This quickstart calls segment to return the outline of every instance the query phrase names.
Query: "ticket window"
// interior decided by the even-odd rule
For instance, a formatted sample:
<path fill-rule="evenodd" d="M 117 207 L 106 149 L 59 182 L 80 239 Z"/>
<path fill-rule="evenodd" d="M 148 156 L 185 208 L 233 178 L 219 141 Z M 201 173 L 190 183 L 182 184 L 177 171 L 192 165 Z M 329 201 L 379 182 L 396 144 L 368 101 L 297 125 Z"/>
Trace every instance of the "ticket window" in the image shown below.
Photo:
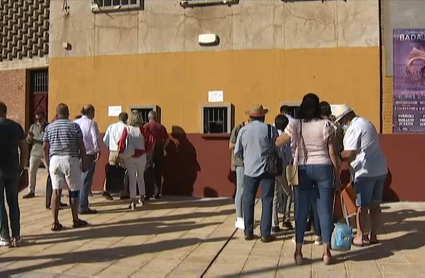
<path fill-rule="evenodd" d="M 140 112 L 142 116 L 143 121 L 146 122 L 148 121 L 148 115 L 150 111 L 154 111 L 157 112 L 157 120 L 159 123 L 161 122 L 160 111 L 159 107 L 154 105 L 152 106 L 130 106 L 130 112 L 134 110 L 136 110 Z"/>
<path fill-rule="evenodd" d="M 287 103 L 283 102 L 285 103 L 281 103 L 281 106 L 287 106 L 289 109 L 290 113 L 289 113 L 293 118 L 298 119 L 298 111 L 300 104 L 301 103 L 297 103 L 289 102 L 291 103 L 285 102 Z"/>

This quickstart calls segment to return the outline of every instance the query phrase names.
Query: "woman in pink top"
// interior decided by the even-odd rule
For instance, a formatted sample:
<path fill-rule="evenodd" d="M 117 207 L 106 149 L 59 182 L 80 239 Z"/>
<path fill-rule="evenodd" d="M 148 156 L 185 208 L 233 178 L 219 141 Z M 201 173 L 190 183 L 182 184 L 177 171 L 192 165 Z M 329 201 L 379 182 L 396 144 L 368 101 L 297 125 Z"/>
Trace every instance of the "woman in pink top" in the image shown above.
<path fill-rule="evenodd" d="M 325 264 L 329 264 L 331 258 L 330 245 L 332 229 L 332 219 L 334 188 L 338 180 L 339 165 L 334 147 L 334 130 L 333 126 L 329 120 L 322 119 L 319 102 L 319 98 L 314 94 L 307 94 L 304 97 L 299 109 L 299 119 L 290 123 L 282 134 L 276 139 L 276 145 L 281 146 L 288 142 L 292 139 L 293 147 L 294 160 L 298 162 L 298 167 L 299 185 L 294 186 L 295 200 L 295 227 L 296 233 L 295 237 L 296 245 L 296 249 L 294 255 L 295 263 L 299 265 L 303 262 L 302 248 L 303 240 L 310 209 L 312 207 L 317 206 L 324 249 L 322 258 Z"/>

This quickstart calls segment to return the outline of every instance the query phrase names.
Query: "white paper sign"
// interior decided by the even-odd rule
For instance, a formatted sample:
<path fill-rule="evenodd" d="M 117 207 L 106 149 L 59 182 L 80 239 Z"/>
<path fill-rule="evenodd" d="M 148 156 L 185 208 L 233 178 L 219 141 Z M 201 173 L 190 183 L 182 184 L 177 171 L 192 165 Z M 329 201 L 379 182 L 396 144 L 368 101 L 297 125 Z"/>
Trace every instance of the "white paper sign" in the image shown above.
<path fill-rule="evenodd" d="M 223 98 L 224 94 L 223 96 L 223 91 L 209 91 L 208 94 L 208 102 L 223 102 L 224 96 Z"/>
<path fill-rule="evenodd" d="M 108 116 L 110 117 L 114 117 L 119 116 L 119 115 L 122 111 L 122 107 L 120 106 L 109 106 L 108 109 Z"/>

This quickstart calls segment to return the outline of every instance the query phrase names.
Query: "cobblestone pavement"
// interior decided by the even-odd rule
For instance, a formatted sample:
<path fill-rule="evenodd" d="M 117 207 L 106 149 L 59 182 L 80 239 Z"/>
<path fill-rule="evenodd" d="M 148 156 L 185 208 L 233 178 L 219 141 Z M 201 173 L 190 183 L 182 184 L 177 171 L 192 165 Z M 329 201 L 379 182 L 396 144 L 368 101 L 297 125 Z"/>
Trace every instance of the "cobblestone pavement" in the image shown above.
<path fill-rule="evenodd" d="M 46 174 L 40 173 L 37 198 L 26 200 L 20 199 L 22 232 L 25 243 L 21 248 L 0 248 L 0 277 L 192 277 L 236 277 L 240 276 L 265 277 L 418 277 L 425 274 L 425 203 L 400 203 L 383 205 L 383 220 L 384 224 L 380 238 L 381 244 L 363 248 L 354 248 L 348 252 L 333 252 L 335 263 L 325 267 L 320 260 L 322 248 L 313 244 L 312 235 L 307 236 L 303 252 L 308 261 L 302 266 L 294 266 L 293 259 L 294 244 L 290 241 L 294 233 L 284 232 L 279 234 L 276 242 L 264 244 L 259 241 L 244 241 L 242 231 L 235 231 L 234 225 L 235 215 L 231 199 L 205 199 L 170 197 L 154 201 L 146 206 L 134 211 L 127 209 L 127 201 L 107 201 L 97 194 L 91 198 L 92 207 L 99 210 L 99 214 L 81 216 L 91 224 L 87 228 L 71 229 L 71 217 L 69 208 L 60 211 L 60 219 L 66 229 L 56 233 L 49 231 L 52 221 L 50 211 L 45 209 L 43 192 Z M 258 221 L 262 209 L 257 204 L 256 218 Z M 260 234 L 257 226 L 256 233 Z"/>

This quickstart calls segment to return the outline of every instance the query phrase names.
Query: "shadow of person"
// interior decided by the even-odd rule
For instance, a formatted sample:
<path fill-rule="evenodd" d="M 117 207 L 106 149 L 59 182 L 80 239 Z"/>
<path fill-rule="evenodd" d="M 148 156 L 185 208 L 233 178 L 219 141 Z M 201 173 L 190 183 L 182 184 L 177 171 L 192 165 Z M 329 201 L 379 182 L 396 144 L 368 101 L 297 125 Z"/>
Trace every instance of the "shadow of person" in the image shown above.
<path fill-rule="evenodd" d="M 236 172 L 234 171 L 229 170 L 228 176 L 227 177 L 230 182 L 234 185 L 234 191 L 232 197 L 234 199 L 235 199 L 236 193 L 237 184 L 236 183 Z"/>
<path fill-rule="evenodd" d="M 180 126 L 173 126 L 171 134 L 170 142 L 167 147 L 167 154 L 164 161 L 163 180 L 163 193 L 173 195 L 192 195 L 194 190 L 194 184 L 197 178 L 197 174 L 201 169 L 197 159 L 197 155 L 196 150 L 192 143 L 187 139 L 185 131 Z"/>
<path fill-rule="evenodd" d="M 396 192 L 392 189 L 391 190 L 392 180 L 392 174 L 390 170 L 388 168 L 388 173 L 386 179 L 384 187 L 383 200 L 386 202 L 399 202 L 400 200 Z"/>

